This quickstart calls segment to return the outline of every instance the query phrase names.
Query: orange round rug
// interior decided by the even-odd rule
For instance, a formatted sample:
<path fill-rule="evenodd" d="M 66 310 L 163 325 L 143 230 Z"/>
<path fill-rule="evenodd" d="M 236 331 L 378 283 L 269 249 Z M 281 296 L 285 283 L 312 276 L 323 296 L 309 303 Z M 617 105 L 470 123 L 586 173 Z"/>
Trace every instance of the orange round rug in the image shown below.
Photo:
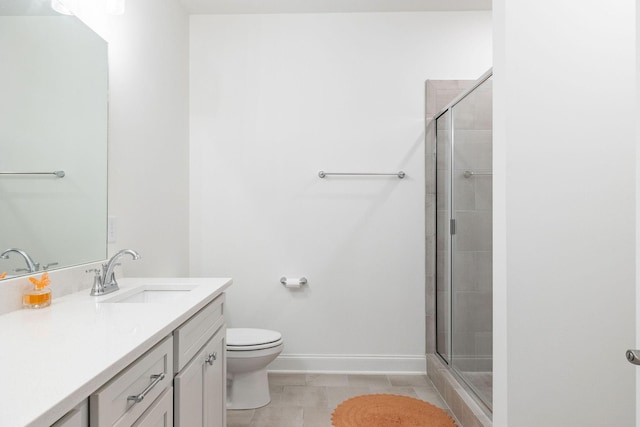
<path fill-rule="evenodd" d="M 456 424 L 449 414 L 432 404 L 410 397 L 386 394 L 374 394 L 354 397 L 344 401 L 336 407 L 332 415 L 332 425 L 336 427 L 456 427 Z"/>

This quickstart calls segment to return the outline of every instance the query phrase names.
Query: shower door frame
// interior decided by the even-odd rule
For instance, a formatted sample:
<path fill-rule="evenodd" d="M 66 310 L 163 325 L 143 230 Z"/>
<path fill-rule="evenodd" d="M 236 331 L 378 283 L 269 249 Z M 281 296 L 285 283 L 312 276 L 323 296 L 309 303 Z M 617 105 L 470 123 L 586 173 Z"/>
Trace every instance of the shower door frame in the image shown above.
<path fill-rule="evenodd" d="M 445 257 L 449 258 L 448 268 L 447 299 L 445 303 L 448 307 L 448 316 L 449 336 L 446 344 L 448 358 L 441 355 L 438 345 L 438 323 L 439 315 L 437 292 L 438 262 L 435 263 L 436 291 L 435 305 L 436 304 L 435 326 L 436 342 L 435 353 L 449 369 L 455 377 L 488 414 L 492 414 L 492 405 L 488 405 L 483 399 L 479 397 L 476 391 L 453 365 L 453 312 L 452 308 L 453 272 L 453 242 L 451 226 L 455 227 L 454 208 L 455 208 L 453 191 L 454 181 L 454 164 L 455 142 L 454 114 L 453 108 L 493 76 L 492 68 L 486 72 L 468 88 L 455 98 L 445 107 L 433 116 L 435 127 L 435 142 L 433 154 L 437 164 L 438 131 L 437 120 L 448 113 L 449 148 L 448 169 L 448 184 L 446 190 L 448 194 L 448 204 L 447 209 L 449 213 L 445 230 L 445 237 L 448 243 Z M 438 177 L 436 172 L 435 176 L 436 199 L 437 197 L 437 185 Z M 438 220 L 436 214 L 436 230 L 438 230 Z M 436 258 L 439 251 L 435 250 Z"/>

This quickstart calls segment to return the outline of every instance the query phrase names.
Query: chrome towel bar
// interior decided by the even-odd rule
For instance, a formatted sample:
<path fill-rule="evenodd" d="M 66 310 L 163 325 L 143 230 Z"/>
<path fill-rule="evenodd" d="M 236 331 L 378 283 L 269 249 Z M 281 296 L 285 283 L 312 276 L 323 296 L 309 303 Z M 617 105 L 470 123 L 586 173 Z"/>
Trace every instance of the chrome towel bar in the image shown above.
<path fill-rule="evenodd" d="M 351 176 L 396 176 L 400 179 L 402 179 L 406 176 L 405 172 L 401 171 L 394 173 L 352 173 L 330 172 L 321 171 L 318 172 L 318 176 L 321 178 L 326 178 L 324 177 L 332 175 Z"/>
<path fill-rule="evenodd" d="M 0 175 L 54 175 L 60 178 L 62 178 L 65 176 L 65 172 L 60 170 L 59 171 L 47 172 L 0 172 Z"/>

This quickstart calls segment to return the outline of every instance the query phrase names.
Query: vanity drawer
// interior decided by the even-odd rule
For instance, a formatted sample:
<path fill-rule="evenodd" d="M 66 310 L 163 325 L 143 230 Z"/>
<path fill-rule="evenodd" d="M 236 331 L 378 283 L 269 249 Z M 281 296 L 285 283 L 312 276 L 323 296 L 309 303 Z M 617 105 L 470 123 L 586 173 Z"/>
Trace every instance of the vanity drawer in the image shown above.
<path fill-rule="evenodd" d="M 132 425 L 167 387 L 171 386 L 173 374 L 173 341 L 170 335 L 126 368 L 99 390 L 90 396 L 90 425 L 102 427 L 109 426 L 127 427 Z M 137 396 L 138 400 L 132 399 Z"/>
<path fill-rule="evenodd" d="M 174 374 L 179 373 L 184 367 L 200 350 L 224 323 L 223 310 L 224 312 L 224 294 L 222 294 L 175 330 L 173 335 L 175 343 L 174 349 Z"/>

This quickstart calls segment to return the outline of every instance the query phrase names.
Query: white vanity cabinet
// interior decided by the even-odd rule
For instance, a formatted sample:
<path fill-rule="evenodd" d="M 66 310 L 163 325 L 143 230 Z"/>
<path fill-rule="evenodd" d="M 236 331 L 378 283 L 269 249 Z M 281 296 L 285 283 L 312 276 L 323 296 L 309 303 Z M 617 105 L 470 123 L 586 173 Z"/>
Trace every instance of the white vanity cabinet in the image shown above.
<path fill-rule="evenodd" d="M 89 397 L 90 427 L 172 427 L 226 427 L 226 329 L 224 319 L 224 295 L 223 293 L 179 326 L 167 337 L 122 371 Z M 76 427 L 75 423 L 68 427 Z"/>
<path fill-rule="evenodd" d="M 95 427 L 170 426 L 177 424 L 183 427 L 224 426 L 226 413 L 225 292 L 232 284 L 232 278 L 216 277 L 140 277 L 119 279 L 120 290 L 103 296 L 91 296 L 85 282 L 77 292 L 55 298 L 50 307 L 40 310 L 16 310 L 0 315 L 0 366 L 11 366 L 2 373 L 3 383 L 11 386 L 0 387 L 0 426 L 48 427 Z M 182 421 L 192 400 L 197 402 L 201 416 L 196 422 Z M 199 394 L 188 386 L 198 366 L 200 370 L 202 387 Z M 68 278 L 74 280 L 81 274 L 79 270 Z M 43 349 L 46 349 L 46 363 L 43 363 Z"/>
<path fill-rule="evenodd" d="M 146 413 L 166 389 L 170 389 L 173 376 L 173 338 L 169 336 L 139 358 L 106 384 L 90 396 L 90 427 L 104 427 L 108 426 L 129 427 L 136 424 Z"/>
<path fill-rule="evenodd" d="M 226 331 L 223 314 L 224 294 L 211 303 L 174 332 L 175 346 L 175 360 L 177 374 L 174 380 L 174 418 L 176 427 L 224 427 L 226 423 Z"/>

